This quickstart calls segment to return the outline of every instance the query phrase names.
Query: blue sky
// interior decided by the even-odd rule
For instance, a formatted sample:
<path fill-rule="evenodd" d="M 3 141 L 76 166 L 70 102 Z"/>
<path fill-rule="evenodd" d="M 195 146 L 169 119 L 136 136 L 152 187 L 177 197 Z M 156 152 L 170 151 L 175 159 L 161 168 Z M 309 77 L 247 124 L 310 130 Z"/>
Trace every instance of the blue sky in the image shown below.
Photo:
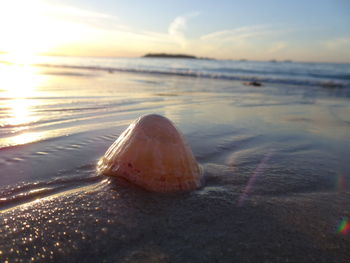
<path fill-rule="evenodd" d="M 0 51 L 13 52 L 28 52 L 73 55 L 112 56 L 139 56 L 148 52 L 184 53 L 226 59 L 239 59 L 243 58 L 260 60 L 277 59 L 288 59 L 304 61 L 325 61 L 350 62 L 350 1 L 345 0 L 293 1 L 274 0 L 246 1 L 189 1 L 180 0 L 176 1 L 158 0 L 141 1 L 131 0 L 126 1 L 108 0 L 15 0 L 0 2 L 0 24 L 8 28 L 2 28 L 4 41 L 0 45 Z M 26 50 L 17 43 L 24 42 L 28 43 Z M 25 12 L 18 10 L 20 6 Z"/>

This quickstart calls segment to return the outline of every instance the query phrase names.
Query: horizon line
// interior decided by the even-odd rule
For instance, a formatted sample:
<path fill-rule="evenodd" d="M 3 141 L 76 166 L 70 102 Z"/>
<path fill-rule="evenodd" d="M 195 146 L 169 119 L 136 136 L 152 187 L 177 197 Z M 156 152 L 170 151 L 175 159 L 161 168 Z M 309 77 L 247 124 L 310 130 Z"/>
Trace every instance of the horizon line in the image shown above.
<path fill-rule="evenodd" d="M 265 59 L 258 59 L 236 58 L 227 58 L 225 59 L 221 58 L 209 57 L 197 56 L 192 54 L 164 52 L 160 52 L 163 54 L 172 55 L 182 55 L 193 56 L 197 59 L 204 59 L 224 61 L 232 61 L 261 62 L 282 63 L 280 62 L 289 63 L 312 63 L 345 64 L 350 64 L 350 61 L 343 62 L 341 61 L 320 61 L 296 60 L 288 58 L 284 59 L 277 59 L 273 58 L 264 60 Z M 149 59 L 149 57 L 145 57 L 146 54 L 160 54 L 155 52 L 148 52 L 141 55 L 130 56 L 116 55 L 77 55 L 67 54 L 53 53 L 50 52 L 46 53 L 40 53 L 30 54 L 33 56 L 40 56 L 63 57 L 78 57 L 82 58 L 86 57 L 103 58 L 142 58 Z M 0 56 L 2 55 L 11 54 L 11 52 L 4 51 L 0 51 Z M 175 59 L 180 59 L 178 58 L 172 58 Z M 162 59 L 164 58 L 159 58 Z"/>

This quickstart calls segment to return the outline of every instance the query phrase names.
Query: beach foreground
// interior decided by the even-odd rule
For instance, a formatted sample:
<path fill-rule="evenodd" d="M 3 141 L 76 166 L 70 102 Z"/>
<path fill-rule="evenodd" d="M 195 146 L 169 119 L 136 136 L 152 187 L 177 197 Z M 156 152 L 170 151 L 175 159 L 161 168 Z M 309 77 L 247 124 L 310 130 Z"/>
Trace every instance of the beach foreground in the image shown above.
<path fill-rule="evenodd" d="M 350 262 L 350 235 L 349 231 L 350 207 L 349 161 L 350 151 L 350 120 L 349 93 L 347 88 L 277 84 L 269 83 L 259 87 L 248 86 L 238 81 L 187 76 L 114 72 L 96 69 L 45 67 L 35 67 L 35 83 L 30 94 L 18 99 L 2 89 L 0 155 L 1 174 L 0 195 L 0 262 L 21 262 L 35 261 L 44 262 L 292 262 Z M 130 123 L 139 116 L 151 113 L 161 114 L 172 120 L 183 133 L 204 173 L 205 185 L 201 188 L 187 193 L 159 194 L 145 191 L 121 179 L 98 175 L 96 171 L 97 161 Z"/>
<path fill-rule="evenodd" d="M 18 259 L 26 260 L 30 258 L 44 262 L 50 259 L 59 262 L 211 262 L 215 261 L 222 262 L 347 262 L 350 256 L 348 248 L 350 244 L 349 236 L 338 234 L 336 227 L 339 222 L 339 214 L 344 214 L 344 206 L 349 200 L 349 193 L 302 193 L 279 197 L 269 196 L 255 196 L 246 201 L 243 206 L 237 206 L 239 199 L 239 192 L 219 189 L 228 178 L 216 179 L 209 182 L 206 188 L 189 194 L 161 195 L 144 192 L 120 182 L 109 179 L 86 189 L 64 194 L 20 207 L 3 213 L 2 218 L 1 238 L 2 258 Z M 242 190 L 236 185 L 235 190 Z"/>

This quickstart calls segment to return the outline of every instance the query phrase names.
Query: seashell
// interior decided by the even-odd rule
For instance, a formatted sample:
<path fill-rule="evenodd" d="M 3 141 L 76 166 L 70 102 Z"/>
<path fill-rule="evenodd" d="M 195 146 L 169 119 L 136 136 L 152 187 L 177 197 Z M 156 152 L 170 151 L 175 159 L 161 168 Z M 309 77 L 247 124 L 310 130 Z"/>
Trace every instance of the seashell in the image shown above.
<path fill-rule="evenodd" d="M 201 185 L 202 177 L 201 170 L 196 161 L 190 148 L 185 142 L 183 137 L 170 120 L 160 115 L 152 114 L 137 118 L 119 137 L 110 147 L 98 163 L 97 169 L 100 174 L 122 177 L 135 184 L 149 191 L 162 192 L 169 192 L 193 190 Z"/>

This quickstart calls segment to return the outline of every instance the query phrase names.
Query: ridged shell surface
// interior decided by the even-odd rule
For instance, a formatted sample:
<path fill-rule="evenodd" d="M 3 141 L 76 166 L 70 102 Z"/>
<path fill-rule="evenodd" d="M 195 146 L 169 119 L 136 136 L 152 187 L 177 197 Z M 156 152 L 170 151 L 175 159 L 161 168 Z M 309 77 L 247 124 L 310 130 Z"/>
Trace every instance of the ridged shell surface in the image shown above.
<path fill-rule="evenodd" d="M 170 120 L 160 115 L 153 114 L 140 117 L 129 126 L 110 147 L 102 158 L 98 162 L 98 172 L 102 174 L 122 177 L 135 184 L 150 191 L 161 192 L 169 192 L 193 190 L 201 185 L 202 177 L 201 171 L 195 159 L 191 150 L 180 133 L 175 127 Z"/>

